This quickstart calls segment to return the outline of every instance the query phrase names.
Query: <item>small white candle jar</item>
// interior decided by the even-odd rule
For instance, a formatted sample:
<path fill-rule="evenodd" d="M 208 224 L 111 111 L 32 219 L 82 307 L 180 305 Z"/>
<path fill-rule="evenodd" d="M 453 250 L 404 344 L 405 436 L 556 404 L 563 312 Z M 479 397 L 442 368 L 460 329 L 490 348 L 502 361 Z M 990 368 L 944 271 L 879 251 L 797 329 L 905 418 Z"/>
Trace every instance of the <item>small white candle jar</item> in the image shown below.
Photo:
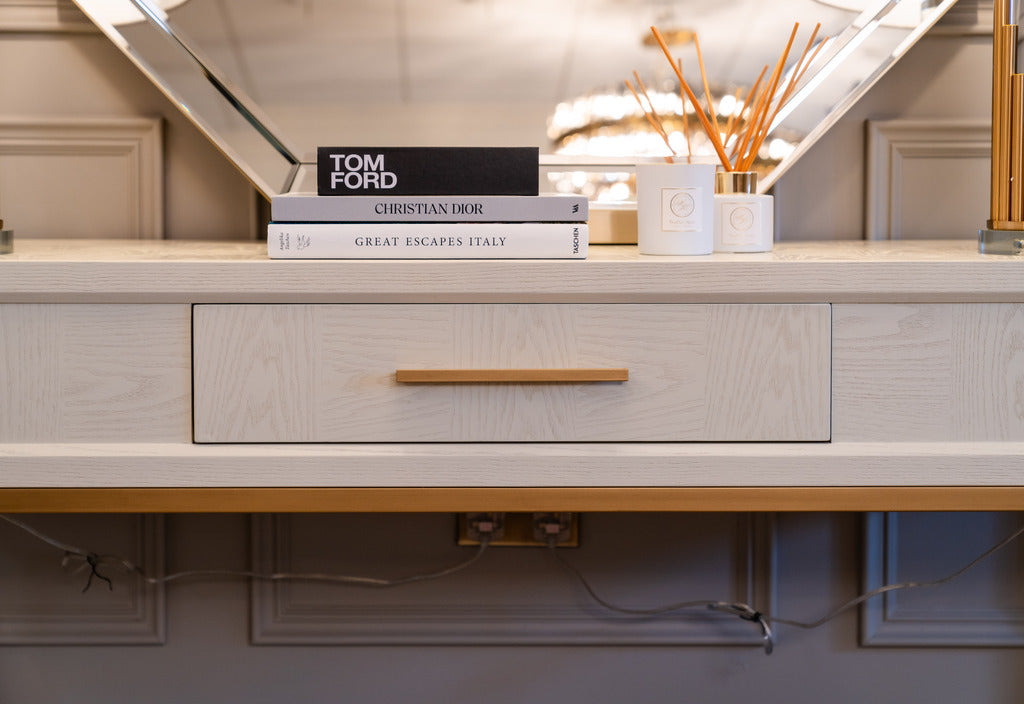
<path fill-rule="evenodd" d="M 729 172 L 721 171 L 716 174 L 716 191 L 714 197 L 714 252 L 766 252 L 772 250 L 774 238 L 773 196 L 756 194 L 757 172 Z"/>

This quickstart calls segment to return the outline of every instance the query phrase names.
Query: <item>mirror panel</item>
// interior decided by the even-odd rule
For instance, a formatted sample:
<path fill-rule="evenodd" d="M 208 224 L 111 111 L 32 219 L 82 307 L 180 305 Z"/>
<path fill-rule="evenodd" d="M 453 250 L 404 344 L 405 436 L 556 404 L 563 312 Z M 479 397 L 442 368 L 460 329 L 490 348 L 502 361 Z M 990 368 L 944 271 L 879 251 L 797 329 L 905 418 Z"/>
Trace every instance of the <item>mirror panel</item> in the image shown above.
<path fill-rule="evenodd" d="M 776 65 L 796 21 L 800 24 L 786 69 L 793 69 L 817 22 L 821 24 L 814 46 L 827 36 L 809 69 L 760 154 L 761 191 L 769 186 L 953 4 L 954 0 L 612 0 L 390 0 L 74 0 L 116 44 L 200 127 L 265 195 L 309 188 L 309 166 L 319 145 L 540 145 L 546 171 L 562 176 L 542 179 L 542 190 L 576 190 L 599 200 L 622 201 L 632 198 L 631 164 L 668 153 L 665 143 L 650 130 L 624 83 L 635 70 L 656 97 L 659 113 L 667 118 L 683 109 L 675 76 L 661 49 L 649 39 L 652 24 L 671 38 L 688 82 L 700 96 L 703 92 L 693 33 L 697 34 L 710 86 L 724 124 L 738 108 L 763 67 Z M 690 144 L 700 159 L 714 159 L 697 135 Z M 685 155 L 680 118 L 670 142 Z"/>

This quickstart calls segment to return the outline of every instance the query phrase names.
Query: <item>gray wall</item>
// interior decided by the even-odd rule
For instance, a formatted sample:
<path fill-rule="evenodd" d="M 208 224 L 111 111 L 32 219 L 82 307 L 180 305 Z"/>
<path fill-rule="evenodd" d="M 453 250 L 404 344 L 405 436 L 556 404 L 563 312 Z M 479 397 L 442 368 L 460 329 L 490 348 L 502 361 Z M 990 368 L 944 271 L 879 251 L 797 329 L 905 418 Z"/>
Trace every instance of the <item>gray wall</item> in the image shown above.
<path fill-rule="evenodd" d="M 119 223 L 130 218 L 139 198 L 151 197 L 162 201 L 161 230 L 165 237 L 187 239 L 252 238 L 256 231 L 256 193 L 208 141 L 113 45 L 67 2 L 0 0 L 0 159 L 0 218 L 20 236 L 70 236 L 125 237 L 133 234 Z M 159 174 L 145 185 L 156 193 L 134 193 L 135 184 L 97 184 L 95 175 L 131 168 L 134 155 L 123 119 L 140 117 L 159 118 Z M 112 138 L 130 142 L 123 152 L 111 153 L 102 142 Z M 70 147 L 61 132 L 88 133 Z M 75 164 L 74 178 L 58 179 L 54 174 Z M 91 189 L 92 204 L 79 202 L 79 193 Z M 70 211 L 64 219 L 50 220 L 55 209 Z M 88 131 L 104 125 L 106 133 L 94 139 Z"/>
<path fill-rule="evenodd" d="M 977 3 L 963 0 L 875 85 L 775 186 L 781 239 L 802 240 L 881 238 L 973 238 L 988 216 L 989 126 L 991 109 L 991 2 Z M 886 158 L 871 160 L 870 139 L 873 124 L 905 126 Z M 894 234 L 881 227 L 873 233 L 866 218 L 870 210 L 892 208 L 902 211 L 902 223 Z M 902 177 L 892 175 L 894 158 L 900 162 Z"/>
<path fill-rule="evenodd" d="M 113 592 L 100 582 L 82 594 L 86 573 L 61 568 L 62 552 L 0 522 L 0 703 L 59 702 L 307 701 L 606 702 L 659 700 L 801 702 L 1019 702 L 1024 692 L 1024 623 L 1020 593 L 1022 544 L 1014 544 L 949 585 L 874 600 L 812 631 L 779 624 L 775 654 L 765 656 L 754 624 L 697 611 L 699 617 L 627 618 L 595 607 L 578 582 L 542 549 L 493 548 L 464 572 L 434 581 L 385 591 L 308 583 L 256 584 L 237 578 L 191 579 L 151 588 L 112 568 Z M 834 514 L 736 515 L 584 514 L 581 548 L 564 551 L 603 595 L 623 605 L 645 607 L 683 600 L 745 600 L 780 617 L 812 621 L 865 589 L 890 581 L 933 579 L 953 570 L 1018 527 L 1017 515 L 987 514 Z M 776 191 L 782 239 L 966 236 L 987 217 L 984 192 L 970 176 L 987 162 L 977 145 L 978 123 L 987 121 L 990 60 L 986 9 L 966 4 L 906 58 L 778 184 Z M 0 120 L 161 117 L 164 237 L 251 238 L 258 230 L 253 190 L 103 38 L 79 27 L 59 4 L 0 1 Z M 465 559 L 472 549 L 455 547 L 453 515 L 391 516 L 28 516 L 23 519 L 68 543 L 136 560 L 152 573 L 211 568 L 278 569 L 391 576 L 429 570 Z M 895 183 L 883 147 L 900 160 L 911 182 Z M 0 190 L 0 218 L 20 211 Z"/>
<path fill-rule="evenodd" d="M 83 595 L 86 575 L 60 570 L 61 552 L 0 523 L 0 638 L 0 701 L 6 702 L 400 701 L 503 702 L 739 701 L 792 702 L 1018 702 L 1024 689 L 1020 584 L 1021 545 L 1015 545 L 951 585 L 892 598 L 880 625 L 854 609 L 819 629 L 807 631 L 780 625 L 775 653 L 765 656 L 753 625 L 736 619 L 679 618 L 641 619 L 615 617 L 594 606 L 574 579 L 543 549 L 493 548 L 468 570 L 433 582 L 383 591 L 302 583 L 251 588 L 242 579 L 185 580 L 150 594 L 110 567 L 114 591 L 97 584 Z M 937 578 L 1018 525 L 1016 516 L 917 514 L 885 517 L 848 514 L 791 514 L 754 518 L 723 514 L 681 515 L 587 514 L 581 524 L 582 546 L 564 553 L 607 599 L 638 608 L 691 599 L 733 599 L 745 595 L 744 575 L 753 581 L 760 609 L 773 602 L 779 617 L 812 621 L 855 595 L 878 564 L 889 561 L 896 580 Z M 24 517 L 62 540 L 137 558 L 133 544 L 159 537 L 167 571 L 248 567 L 252 544 L 254 565 L 292 569 L 395 576 L 457 562 L 474 549 L 453 547 L 454 520 L 448 515 L 263 517 L 176 515 L 150 526 L 128 517 Z M 155 602 L 163 616 L 154 624 L 138 602 Z M 160 558 L 149 554 L 146 569 L 159 571 Z M 73 645 L 32 645 L 31 641 L 58 642 L 63 638 Z M 132 637 L 149 645 L 117 644 Z"/>

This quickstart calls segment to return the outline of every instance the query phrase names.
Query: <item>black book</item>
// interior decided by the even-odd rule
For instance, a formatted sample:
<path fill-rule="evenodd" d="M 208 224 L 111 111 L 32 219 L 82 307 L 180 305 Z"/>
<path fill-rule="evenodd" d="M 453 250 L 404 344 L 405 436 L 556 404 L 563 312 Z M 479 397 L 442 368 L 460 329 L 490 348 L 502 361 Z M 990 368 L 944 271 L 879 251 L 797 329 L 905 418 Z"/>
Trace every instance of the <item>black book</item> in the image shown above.
<path fill-rule="evenodd" d="M 496 195 L 535 196 L 539 194 L 539 147 L 319 147 L 317 157 L 318 195 Z"/>

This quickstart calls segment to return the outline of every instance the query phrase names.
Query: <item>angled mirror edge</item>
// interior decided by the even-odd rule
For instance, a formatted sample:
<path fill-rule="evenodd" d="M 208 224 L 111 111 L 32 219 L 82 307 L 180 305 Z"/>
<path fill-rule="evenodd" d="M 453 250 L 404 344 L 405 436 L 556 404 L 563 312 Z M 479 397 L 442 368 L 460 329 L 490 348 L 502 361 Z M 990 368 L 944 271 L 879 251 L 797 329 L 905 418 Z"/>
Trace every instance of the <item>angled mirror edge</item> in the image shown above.
<path fill-rule="evenodd" d="M 939 5 L 933 8 L 928 20 L 918 25 L 897 47 L 898 53 L 893 53 L 885 64 L 879 67 L 852 90 L 802 139 L 794 151 L 777 164 L 758 184 L 758 191 L 764 193 L 771 189 L 788 170 L 808 151 L 915 45 L 947 12 L 958 0 L 942 0 Z"/>
<path fill-rule="evenodd" d="M 288 192 L 294 183 L 303 164 L 295 155 L 296 151 L 288 146 L 277 128 L 273 127 L 269 119 L 250 97 L 228 79 L 209 60 L 204 58 L 181 33 L 148 4 L 149 0 L 126 0 L 140 11 L 144 20 L 180 49 L 203 75 L 213 89 L 266 143 L 287 165 L 283 181 L 276 187 L 260 174 L 252 164 L 229 145 L 227 140 L 199 114 L 189 108 L 189 102 L 180 95 L 133 49 L 131 44 L 114 25 L 96 14 L 87 0 L 71 0 L 74 4 L 141 72 L 207 139 L 250 183 L 266 200 L 277 194 Z"/>

